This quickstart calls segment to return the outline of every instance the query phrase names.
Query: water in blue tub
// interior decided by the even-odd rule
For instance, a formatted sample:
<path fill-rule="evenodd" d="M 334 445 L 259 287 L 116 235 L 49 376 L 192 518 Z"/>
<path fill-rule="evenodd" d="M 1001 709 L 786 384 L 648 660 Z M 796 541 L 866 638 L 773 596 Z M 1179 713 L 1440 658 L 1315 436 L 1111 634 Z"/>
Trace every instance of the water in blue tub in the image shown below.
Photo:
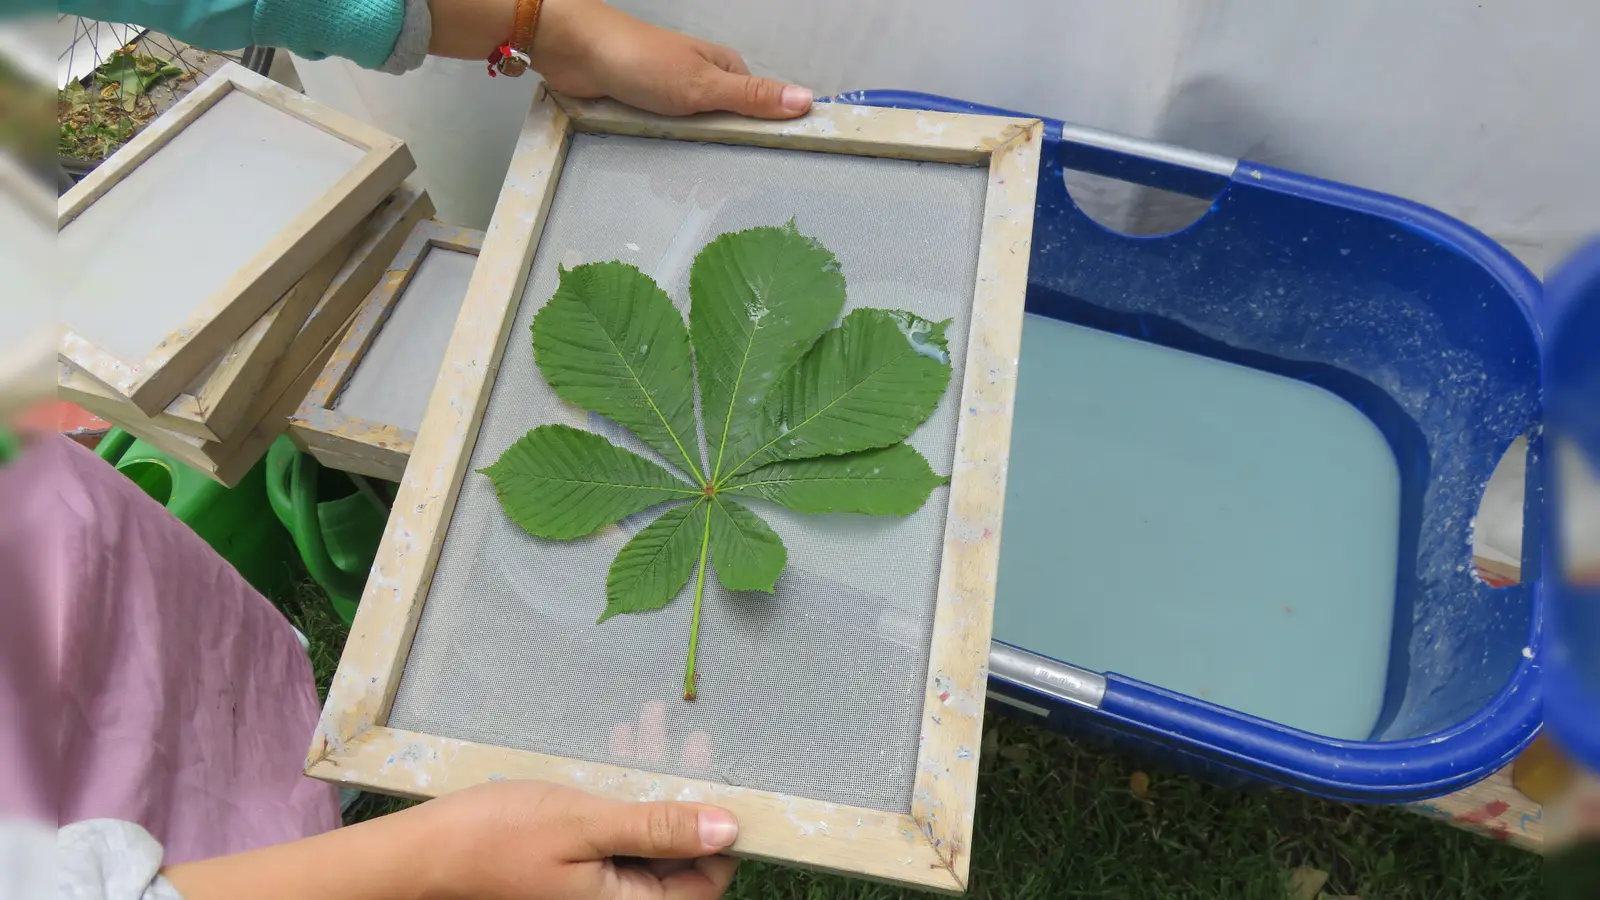
<path fill-rule="evenodd" d="M 1094 671 L 1113 672 L 1319 735 L 1364 740 L 1374 727 L 1383 702 L 1393 618 L 1399 529 L 1400 475 L 1392 451 L 1375 425 L 1341 397 L 1303 382 L 1030 314 L 1024 332 L 996 603 L 996 639 Z"/>

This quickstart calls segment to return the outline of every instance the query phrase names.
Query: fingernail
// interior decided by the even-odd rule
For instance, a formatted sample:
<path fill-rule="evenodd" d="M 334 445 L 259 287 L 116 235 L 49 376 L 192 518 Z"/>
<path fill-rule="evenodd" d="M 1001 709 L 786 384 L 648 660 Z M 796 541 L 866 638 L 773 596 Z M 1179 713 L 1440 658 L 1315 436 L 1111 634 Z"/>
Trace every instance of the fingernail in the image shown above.
<path fill-rule="evenodd" d="M 704 810 L 698 814 L 698 830 L 701 841 L 707 848 L 720 849 L 730 846 L 736 839 L 738 832 L 737 822 L 729 813 L 719 810 Z"/>
<path fill-rule="evenodd" d="M 781 100 L 782 106 L 787 110 L 793 112 L 802 112 L 808 109 L 813 99 L 813 92 L 803 87 L 788 84 L 782 91 Z"/>

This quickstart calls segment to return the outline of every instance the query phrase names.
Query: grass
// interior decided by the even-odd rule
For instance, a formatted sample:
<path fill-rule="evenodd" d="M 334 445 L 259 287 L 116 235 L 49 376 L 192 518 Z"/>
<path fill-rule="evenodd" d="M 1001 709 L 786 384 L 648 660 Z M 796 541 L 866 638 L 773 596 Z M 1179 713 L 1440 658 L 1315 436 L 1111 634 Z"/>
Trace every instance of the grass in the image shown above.
<path fill-rule="evenodd" d="M 1142 766 L 1091 745 L 994 715 L 986 738 L 969 897 L 1017 900 L 1285 900 L 1290 871 L 1305 866 L 1328 872 L 1324 897 L 1360 897 L 1369 900 L 1518 900 L 1540 896 L 1540 858 L 1395 808 L 1354 807 L 1278 790 L 1242 791 L 1217 787 L 1182 775 Z M 745 863 L 729 896 L 733 900 L 886 900 L 926 896 L 914 892 L 763 864 Z M 286 614 L 310 639 L 319 692 L 323 696 L 338 660 L 346 631 L 315 587 L 305 587 L 284 604 Z M 367 795 L 346 817 L 355 822 L 407 806 L 407 801 Z"/>

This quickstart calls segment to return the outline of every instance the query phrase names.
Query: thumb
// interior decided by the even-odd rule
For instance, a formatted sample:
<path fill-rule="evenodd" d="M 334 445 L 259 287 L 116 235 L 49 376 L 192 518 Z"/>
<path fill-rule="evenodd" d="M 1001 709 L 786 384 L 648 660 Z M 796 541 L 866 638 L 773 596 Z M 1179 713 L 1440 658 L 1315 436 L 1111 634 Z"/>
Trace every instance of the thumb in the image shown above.
<path fill-rule="evenodd" d="M 718 110 L 764 119 L 791 119 L 810 111 L 814 94 L 808 89 L 761 77 L 727 71 L 708 64 L 707 79 L 700 103 L 705 111 Z"/>
<path fill-rule="evenodd" d="M 614 803 L 596 811 L 591 819 L 585 842 L 596 858 L 623 856 L 653 859 L 687 859 L 717 854 L 732 845 L 738 833 L 737 821 L 732 814 L 719 808 L 697 804 L 674 802 L 652 802 L 648 803 Z"/>

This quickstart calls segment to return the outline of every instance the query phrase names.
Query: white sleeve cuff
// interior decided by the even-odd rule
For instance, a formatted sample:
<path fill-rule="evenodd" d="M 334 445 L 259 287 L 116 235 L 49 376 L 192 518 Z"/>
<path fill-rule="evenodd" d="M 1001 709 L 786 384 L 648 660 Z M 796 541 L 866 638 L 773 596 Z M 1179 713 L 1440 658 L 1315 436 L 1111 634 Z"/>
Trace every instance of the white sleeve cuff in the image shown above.
<path fill-rule="evenodd" d="M 398 75 L 419 68 L 426 58 L 431 38 L 431 14 L 427 0 L 405 0 L 405 14 L 401 32 L 390 55 L 378 71 Z"/>
<path fill-rule="evenodd" d="M 56 896 L 61 900 L 182 900 L 181 895 L 160 873 L 164 848 L 146 830 L 134 823 L 110 819 L 91 819 L 65 826 L 57 832 L 58 875 Z"/>

